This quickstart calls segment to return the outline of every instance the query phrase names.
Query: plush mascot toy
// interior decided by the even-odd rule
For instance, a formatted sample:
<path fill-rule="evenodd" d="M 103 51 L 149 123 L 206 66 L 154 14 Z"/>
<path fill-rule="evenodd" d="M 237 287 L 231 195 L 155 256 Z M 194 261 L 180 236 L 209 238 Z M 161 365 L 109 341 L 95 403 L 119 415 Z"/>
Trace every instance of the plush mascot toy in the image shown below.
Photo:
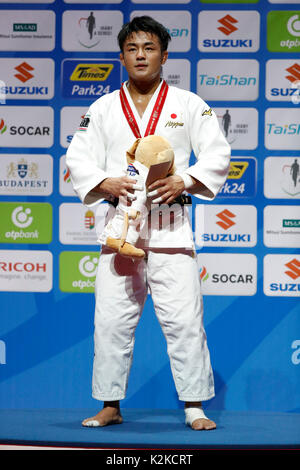
<path fill-rule="evenodd" d="M 149 212 L 147 205 L 147 187 L 156 180 L 175 173 L 174 158 L 174 153 L 170 144 L 165 138 L 155 135 L 151 135 L 136 140 L 132 146 L 126 153 L 127 161 L 128 165 L 127 170 L 127 175 L 137 180 L 136 189 L 134 193 L 134 197 L 130 205 L 127 198 L 121 196 L 114 215 L 106 226 L 99 240 L 103 244 L 124 256 L 135 258 L 143 258 L 145 254 L 144 250 L 137 248 L 135 245 L 139 237 L 139 229 Z"/>

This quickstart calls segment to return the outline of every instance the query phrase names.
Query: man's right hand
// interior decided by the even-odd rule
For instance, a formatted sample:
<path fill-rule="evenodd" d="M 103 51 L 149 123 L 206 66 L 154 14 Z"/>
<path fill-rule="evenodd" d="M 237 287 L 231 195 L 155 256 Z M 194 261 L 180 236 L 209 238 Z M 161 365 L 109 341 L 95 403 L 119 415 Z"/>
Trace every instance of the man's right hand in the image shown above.
<path fill-rule="evenodd" d="M 104 180 L 98 185 L 93 189 L 93 192 L 97 192 L 106 193 L 115 196 L 117 199 L 121 196 L 132 199 L 132 194 L 135 189 L 141 189 L 136 186 L 136 180 L 127 176 L 120 177 L 109 177 Z"/>

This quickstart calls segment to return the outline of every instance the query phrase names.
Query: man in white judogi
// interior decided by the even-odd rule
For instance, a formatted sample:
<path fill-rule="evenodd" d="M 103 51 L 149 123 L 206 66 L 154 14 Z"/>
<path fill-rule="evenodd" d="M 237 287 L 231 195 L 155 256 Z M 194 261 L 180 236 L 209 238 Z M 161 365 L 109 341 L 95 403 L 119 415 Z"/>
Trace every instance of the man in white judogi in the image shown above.
<path fill-rule="evenodd" d="M 105 199 L 112 200 L 123 196 L 134 199 L 135 181 L 124 174 L 127 166 L 126 153 L 136 138 L 155 133 L 167 139 L 172 145 L 175 155 L 176 174 L 159 180 L 150 186 L 148 196 L 152 200 L 151 223 L 141 235 L 138 243 L 147 253 L 146 260 L 132 261 L 103 247 L 96 278 L 95 341 L 95 353 L 93 373 L 93 397 L 104 402 L 103 409 L 95 416 L 82 421 L 84 426 L 100 426 L 122 422 L 119 401 L 125 397 L 132 358 L 135 331 L 149 288 L 157 316 L 166 338 L 172 371 L 179 399 L 185 402 L 186 423 L 196 430 L 214 429 L 217 425 L 205 416 L 200 402 L 214 397 L 214 381 L 203 323 L 203 308 L 199 275 L 187 209 L 179 198 L 187 191 L 204 200 L 212 200 L 226 180 L 230 157 L 230 148 L 220 129 L 216 115 L 202 99 L 193 93 L 169 86 L 160 77 L 161 66 L 167 61 L 167 48 L 170 36 L 164 27 L 149 17 L 139 17 L 124 26 L 118 36 L 121 51 L 120 58 L 128 73 L 129 78 L 122 88 L 95 101 L 85 116 L 68 149 L 67 160 L 74 188 L 85 205 L 92 206 Z M 172 213 L 172 223 L 162 223 L 159 215 L 164 207 L 169 215 L 167 204 L 177 202 L 170 206 Z M 191 150 L 198 161 L 189 167 Z M 112 204 L 108 214 L 108 219 L 113 215 L 114 209 Z"/>

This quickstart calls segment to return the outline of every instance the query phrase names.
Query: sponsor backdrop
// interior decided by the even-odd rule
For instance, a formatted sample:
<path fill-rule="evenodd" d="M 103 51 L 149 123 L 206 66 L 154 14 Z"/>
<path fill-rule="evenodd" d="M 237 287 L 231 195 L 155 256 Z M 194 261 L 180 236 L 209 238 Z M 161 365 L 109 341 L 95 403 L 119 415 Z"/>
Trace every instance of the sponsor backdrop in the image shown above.
<path fill-rule="evenodd" d="M 167 83 L 196 92 L 213 107 L 233 152 L 228 179 L 215 200 L 204 204 L 194 198 L 191 213 L 205 305 L 205 323 L 215 376 L 216 397 L 207 404 L 207 408 L 234 410 L 300 411 L 299 381 L 300 355 L 299 301 L 300 291 L 300 59 L 300 0 L 281 1 L 277 0 L 164 0 L 116 0 L 106 1 L 52 0 L 0 1 L 0 288 L 1 310 L 0 341 L 0 406 L 4 408 L 86 408 L 100 406 L 91 397 L 93 346 L 94 285 L 100 249 L 96 242 L 97 232 L 101 229 L 107 208 L 106 203 L 90 209 L 83 206 L 73 191 L 65 161 L 66 151 L 81 118 L 94 100 L 118 88 L 127 77 L 120 63 L 116 37 L 121 25 L 133 16 L 148 13 L 166 25 L 172 37 L 169 60 L 162 70 Z M 173 383 L 165 343 L 149 297 L 137 331 L 133 366 L 124 407 L 180 408 Z"/>

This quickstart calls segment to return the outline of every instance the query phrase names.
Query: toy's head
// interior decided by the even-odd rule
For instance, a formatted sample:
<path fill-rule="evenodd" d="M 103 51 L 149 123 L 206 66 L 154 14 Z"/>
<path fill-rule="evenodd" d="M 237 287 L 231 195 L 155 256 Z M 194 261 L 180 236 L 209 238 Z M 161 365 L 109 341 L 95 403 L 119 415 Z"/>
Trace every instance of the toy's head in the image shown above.
<path fill-rule="evenodd" d="M 174 174 L 175 170 L 174 161 L 174 152 L 169 142 L 164 138 L 160 136 L 154 135 L 149 135 L 149 136 L 142 138 L 136 140 L 130 149 L 126 153 L 128 163 L 134 164 L 135 160 L 150 168 L 151 165 L 170 161 L 170 166 L 167 175 Z"/>

